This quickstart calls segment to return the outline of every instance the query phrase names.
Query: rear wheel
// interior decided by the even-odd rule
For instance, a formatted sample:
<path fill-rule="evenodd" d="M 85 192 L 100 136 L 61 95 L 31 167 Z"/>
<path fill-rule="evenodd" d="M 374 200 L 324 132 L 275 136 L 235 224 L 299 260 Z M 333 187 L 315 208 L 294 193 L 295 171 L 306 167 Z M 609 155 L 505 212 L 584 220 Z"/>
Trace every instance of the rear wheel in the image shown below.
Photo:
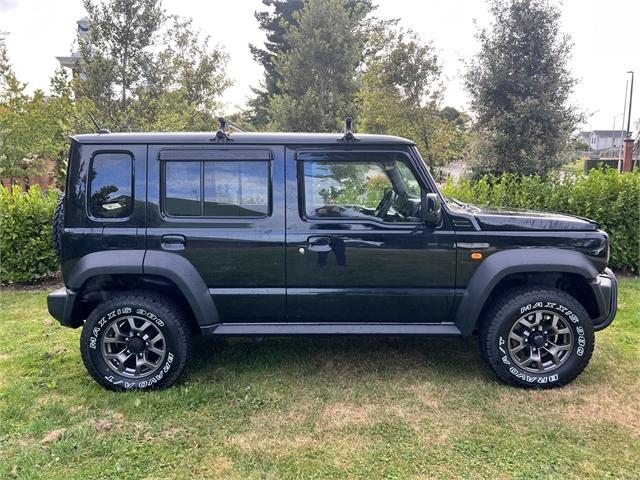
<path fill-rule="evenodd" d="M 544 287 L 512 289 L 494 303 L 486 315 L 480 330 L 480 347 L 485 360 L 501 380 L 512 385 L 523 387 L 551 388 L 568 384 L 582 372 L 589 362 L 594 346 L 594 333 L 591 320 L 584 308 L 576 299 L 559 289 Z"/>
<path fill-rule="evenodd" d="M 88 371 L 95 380 L 106 388 L 114 390 L 165 388 L 173 384 L 181 374 L 191 354 L 192 346 L 192 338 L 183 312 L 173 301 L 155 292 L 141 291 L 119 295 L 97 306 L 85 323 L 81 337 L 81 350 L 83 361 Z"/>

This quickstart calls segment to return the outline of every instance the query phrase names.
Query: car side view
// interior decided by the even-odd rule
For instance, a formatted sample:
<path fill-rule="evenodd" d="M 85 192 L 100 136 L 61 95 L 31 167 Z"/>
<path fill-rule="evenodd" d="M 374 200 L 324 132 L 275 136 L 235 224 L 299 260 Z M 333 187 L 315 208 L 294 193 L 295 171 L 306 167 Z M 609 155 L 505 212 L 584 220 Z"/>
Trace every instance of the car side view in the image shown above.
<path fill-rule="evenodd" d="M 442 196 L 412 141 L 392 136 L 353 134 L 348 126 L 345 134 L 227 133 L 223 127 L 216 133 L 101 133 L 72 137 L 66 191 L 54 217 L 54 240 L 59 254 L 65 287 L 48 295 L 48 310 L 64 327 L 81 328 L 80 349 L 86 369 L 97 382 L 111 390 L 166 388 L 177 380 L 191 356 L 193 335 L 254 336 L 283 335 L 389 335 L 478 336 L 483 358 L 501 381 L 520 387 L 557 387 L 573 381 L 588 365 L 594 346 L 594 333 L 608 326 L 615 318 L 617 286 L 613 272 L 608 268 L 609 236 L 590 220 L 559 214 L 486 210 Z"/>

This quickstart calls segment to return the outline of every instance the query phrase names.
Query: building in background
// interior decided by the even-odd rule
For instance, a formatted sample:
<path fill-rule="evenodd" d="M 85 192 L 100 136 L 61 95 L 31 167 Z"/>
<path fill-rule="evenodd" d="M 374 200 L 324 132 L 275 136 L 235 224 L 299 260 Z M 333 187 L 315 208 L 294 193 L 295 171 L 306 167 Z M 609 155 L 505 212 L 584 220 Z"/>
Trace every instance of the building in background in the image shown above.
<path fill-rule="evenodd" d="M 594 130 L 592 131 L 584 131 L 580 133 L 580 137 L 588 147 L 586 153 L 589 157 L 595 157 L 603 159 L 617 159 L 622 158 L 622 152 L 624 141 L 627 136 L 626 130 Z"/>
<path fill-rule="evenodd" d="M 71 70 L 74 79 L 78 78 L 83 79 L 83 74 L 80 69 L 79 62 L 82 53 L 79 50 L 79 46 L 77 46 L 78 50 L 73 52 L 68 56 L 60 56 L 56 57 L 62 66 Z M 84 17 L 77 21 L 77 30 L 78 38 L 82 41 L 89 41 L 90 21 L 88 17 Z"/>

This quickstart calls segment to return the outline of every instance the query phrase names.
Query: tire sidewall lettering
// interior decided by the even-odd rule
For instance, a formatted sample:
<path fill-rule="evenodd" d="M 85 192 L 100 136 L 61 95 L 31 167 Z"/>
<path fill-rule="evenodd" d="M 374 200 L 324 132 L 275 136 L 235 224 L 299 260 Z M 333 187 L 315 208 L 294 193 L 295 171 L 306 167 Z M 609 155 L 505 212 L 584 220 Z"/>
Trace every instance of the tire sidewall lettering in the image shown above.
<path fill-rule="evenodd" d="M 97 321 L 95 326 L 91 329 L 91 333 L 88 340 L 89 352 L 88 352 L 94 366 L 100 371 L 104 372 L 102 375 L 106 381 L 120 388 L 129 389 L 141 389 L 150 388 L 159 383 L 171 370 L 177 360 L 174 354 L 171 350 L 171 339 L 172 333 L 165 322 L 156 314 L 143 308 L 135 308 L 126 306 L 116 308 L 106 313 Z M 101 337 L 112 323 L 124 316 L 133 314 L 145 318 L 152 322 L 163 331 L 167 340 L 167 354 L 163 364 L 151 375 L 138 380 L 121 376 L 111 370 L 106 364 L 100 351 L 99 345 Z"/>
<path fill-rule="evenodd" d="M 505 322 L 498 330 L 496 345 L 498 352 L 499 363 L 508 371 L 510 375 L 525 383 L 542 385 L 556 382 L 560 379 L 560 375 L 566 363 L 559 368 L 560 371 L 554 371 L 547 374 L 538 374 L 526 371 L 520 368 L 511 360 L 507 345 L 507 337 L 513 323 L 509 322 Z M 584 357 L 587 341 L 586 332 L 579 317 L 569 308 L 557 302 L 545 301 L 534 301 L 522 306 L 514 313 L 520 316 L 529 313 L 539 310 L 549 310 L 557 313 L 566 320 L 570 328 L 572 328 L 576 341 L 570 355 L 577 357 Z M 567 359 L 570 363 L 572 358 Z M 517 317 L 512 319 L 514 322 Z"/>

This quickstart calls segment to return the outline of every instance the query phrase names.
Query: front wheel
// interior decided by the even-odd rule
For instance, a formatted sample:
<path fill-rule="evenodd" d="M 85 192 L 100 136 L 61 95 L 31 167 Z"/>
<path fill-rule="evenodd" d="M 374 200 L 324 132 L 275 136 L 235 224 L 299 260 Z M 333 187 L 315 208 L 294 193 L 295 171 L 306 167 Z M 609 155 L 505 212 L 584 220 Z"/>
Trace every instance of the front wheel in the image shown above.
<path fill-rule="evenodd" d="M 84 326 L 80 342 L 82 359 L 90 375 L 100 384 L 110 390 L 149 389 L 165 388 L 173 384 L 181 374 L 191 354 L 192 346 L 192 338 L 183 312 L 173 301 L 155 292 L 141 291 L 124 293 L 116 296 L 96 307 L 89 316 Z"/>
<path fill-rule="evenodd" d="M 480 330 L 480 346 L 485 360 L 499 378 L 509 384 L 526 388 L 551 388 L 566 385 L 576 378 L 587 366 L 594 348 L 594 332 L 591 320 L 585 309 L 576 299 L 559 289 L 543 287 L 513 289 L 501 297 L 488 311 Z"/>

